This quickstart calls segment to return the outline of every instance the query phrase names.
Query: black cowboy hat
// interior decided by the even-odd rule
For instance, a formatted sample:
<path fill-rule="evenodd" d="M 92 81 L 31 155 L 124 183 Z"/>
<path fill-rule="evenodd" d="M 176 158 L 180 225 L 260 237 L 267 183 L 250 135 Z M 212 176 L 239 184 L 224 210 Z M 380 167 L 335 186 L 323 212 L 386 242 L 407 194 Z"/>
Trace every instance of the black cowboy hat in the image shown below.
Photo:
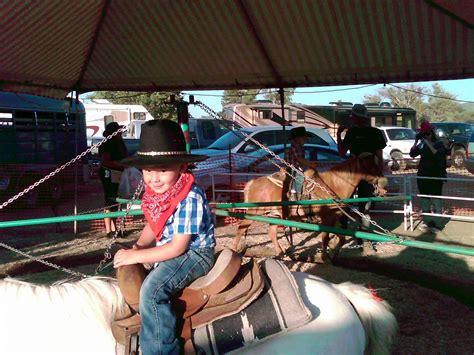
<path fill-rule="evenodd" d="M 209 157 L 205 155 L 194 155 L 187 152 L 185 138 L 182 129 L 178 123 L 170 120 L 150 120 L 142 125 L 139 144 L 139 148 L 136 155 L 131 157 L 126 158 L 120 161 L 120 164 L 127 166 L 144 167 L 156 167 L 182 163 L 189 163 L 201 161 Z"/>
<path fill-rule="evenodd" d="M 296 127 L 291 129 L 289 139 L 293 139 L 304 136 L 307 137 L 312 137 L 312 135 L 306 131 L 305 127 L 301 127 Z"/>
<path fill-rule="evenodd" d="M 117 122 L 113 121 L 115 122 L 111 122 L 108 124 L 103 132 L 103 136 L 106 137 L 112 134 L 120 129 L 124 127 L 125 126 L 119 125 Z"/>
<path fill-rule="evenodd" d="M 367 119 L 369 119 L 369 117 L 367 113 L 367 109 L 364 105 L 360 104 L 356 104 L 352 107 L 351 111 L 351 115 L 362 118 Z"/>

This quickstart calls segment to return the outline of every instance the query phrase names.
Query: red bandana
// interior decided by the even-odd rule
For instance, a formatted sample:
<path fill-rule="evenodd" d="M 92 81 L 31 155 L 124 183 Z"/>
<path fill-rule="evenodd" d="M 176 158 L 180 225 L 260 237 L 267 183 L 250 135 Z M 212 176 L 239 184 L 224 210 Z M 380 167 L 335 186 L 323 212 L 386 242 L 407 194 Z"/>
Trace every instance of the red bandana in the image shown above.
<path fill-rule="evenodd" d="M 142 200 L 142 209 L 146 218 L 146 219 L 155 235 L 157 242 L 161 239 L 162 232 L 168 219 L 174 212 L 176 207 L 188 194 L 194 182 L 194 176 L 189 172 L 184 172 L 179 178 L 175 184 L 167 191 L 161 194 L 155 192 L 150 188 L 147 185 Z"/>

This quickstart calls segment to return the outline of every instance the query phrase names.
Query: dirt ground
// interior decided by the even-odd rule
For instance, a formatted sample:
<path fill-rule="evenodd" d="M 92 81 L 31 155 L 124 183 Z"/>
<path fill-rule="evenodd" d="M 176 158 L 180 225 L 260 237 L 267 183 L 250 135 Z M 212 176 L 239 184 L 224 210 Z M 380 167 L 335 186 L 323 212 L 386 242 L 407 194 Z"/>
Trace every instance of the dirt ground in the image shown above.
<path fill-rule="evenodd" d="M 343 249 L 338 265 L 299 261 L 294 260 L 311 260 L 320 244 L 320 239 L 307 232 L 299 232 L 293 235 L 293 248 L 280 229 L 280 242 L 292 256 L 282 258 L 291 270 L 305 272 L 320 276 L 333 283 L 348 281 L 375 288 L 380 296 L 390 303 L 401 327 L 393 350 L 393 354 L 415 354 L 423 351 L 432 354 L 474 354 L 474 348 L 474 263 L 474 257 L 457 255 L 404 247 L 392 244 L 376 245 L 377 251 L 368 255 L 360 249 Z M 88 274 L 93 274 L 98 263 L 103 257 L 104 248 L 111 242 L 103 233 L 83 233 L 75 237 L 71 234 L 13 233 L 3 230 L 1 242 L 66 267 Z M 33 282 L 49 283 L 67 276 L 61 271 L 54 271 L 9 250 L 2 249 L 0 256 L 0 277 L 7 275 Z M 390 229 L 411 239 L 454 245 L 474 246 L 472 224 L 457 222 L 446 223 L 442 232 L 435 234 L 403 231 L 399 221 L 389 221 L 381 215 L 378 219 L 390 225 Z M 247 235 L 245 255 L 259 257 L 271 257 L 275 254 L 266 234 L 267 226 L 256 222 Z M 230 246 L 237 229 L 236 225 L 220 225 L 216 230 L 218 248 Z M 131 245 L 138 236 L 139 230 L 138 226 L 117 240 L 124 245 Z"/>

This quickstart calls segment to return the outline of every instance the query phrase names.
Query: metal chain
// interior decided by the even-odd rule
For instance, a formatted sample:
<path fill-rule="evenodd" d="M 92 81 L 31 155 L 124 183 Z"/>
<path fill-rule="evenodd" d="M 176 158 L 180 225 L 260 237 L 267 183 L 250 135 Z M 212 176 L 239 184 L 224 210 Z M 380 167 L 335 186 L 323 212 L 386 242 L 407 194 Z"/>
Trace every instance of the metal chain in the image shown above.
<path fill-rule="evenodd" d="M 125 226 L 126 217 L 127 217 L 129 213 L 134 201 L 138 199 L 143 189 L 144 185 L 144 180 L 142 179 L 139 185 L 135 191 L 133 196 L 131 200 L 127 203 L 125 212 L 124 216 L 120 217 L 118 227 L 114 233 L 112 238 L 108 244 L 104 252 L 104 256 L 97 267 L 95 273 L 97 274 L 102 271 L 105 266 L 105 263 L 112 258 L 111 250 L 112 246 L 116 241 L 118 237 L 119 232 L 123 231 Z"/>
<path fill-rule="evenodd" d="M 56 169 L 52 172 L 42 178 L 26 188 L 0 205 L 0 210 L 4 208 L 19 198 L 23 196 L 58 173 L 63 170 L 67 167 L 76 162 L 94 149 L 97 148 L 108 140 L 115 136 L 119 133 L 121 133 L 127 130 L 127 127 L 123 127 L 105 138 L 100 142 L 93 145 L 83 152 L 77 156 Z"/>
<path fill-rule="evenodd" d="M 77 161 L 98 147 L 118 134 L 126 131 L 127 127 L 123 127 L 105 138 L 100 142 L 91 146 L 85 151 L 56 169 L 55 170 L 39 180 L 5 202 L 0 205 L 0 210 L 4 208 L 17 199 L 26 194 L 59 172 Z M 11 251 L 12 251 L 29 259 L 43 264 L 50 267 L 78 277 L 84 278 L 89 277 L 88 275 L 78 272 L 44 260 L 39 257 L 33 256 L 16 248 L 0 242 L 0 246 Z M 106 250 L 105 256 L 107 251 L 110 259 L 110 251 L 111 243 Z M 117 230 L 114 236 L 114 242 L 117 237 Z M 127 213 L 131 207 L 127 206 Z M 98 269 L 96 269 L 96 274 L 98 273 Z M 123 229 L 123 224 L 121 224 L 121 225 Z"/>
<path fill-rule="evenodd" d="M 86 278 L 90 276 L 55 264 L 42 259 L 40 258 L 42 257 L 36 257 L 29 254 L 20 250 L 0 242 L 0 246 L 23 256 L 31 260 L 45 265 L 55 269 L 61 271 L 65 272 L 69 274 L 83 278 Z"/>
<path fill-rule="evenodd" d="M 311 186 L 311 190 L 313 190 L 315 186 L 332 197 L 333 192 L 328 190 L 327 188 L 310 178 L 304 175 L 304 173 L 288 162 L 281 158 L 265 146 L 244 132 L 239 132 L 259 147 L 267 152 L 275 159 L 297 174 L 301 175 Z M 369 217 L 348 204 L 345 204 L 350 210 L 369 222 L 369 223 L 378 228 L 388 236 L 398 239 L 391 242 L 386 242 L 391 244 L 403 242 L 406 238 L 396 235 L 387 229 L 382 227 Z M 198 101 L 197 100 L 196 105 L 212 116 L 224 121 L 220 115 L 202 102 Z M 334 203 L 338 205 L 343 204 L 337 199 L 331 198 Z M 283 167 L 275 163 L 272 158 L 271 162 L 276 166 L 280 168 Z M 292 178 L 294 177 L 284 168 L 285 173 Z M 306 192 L 310 192 L 307 188 Z"/>

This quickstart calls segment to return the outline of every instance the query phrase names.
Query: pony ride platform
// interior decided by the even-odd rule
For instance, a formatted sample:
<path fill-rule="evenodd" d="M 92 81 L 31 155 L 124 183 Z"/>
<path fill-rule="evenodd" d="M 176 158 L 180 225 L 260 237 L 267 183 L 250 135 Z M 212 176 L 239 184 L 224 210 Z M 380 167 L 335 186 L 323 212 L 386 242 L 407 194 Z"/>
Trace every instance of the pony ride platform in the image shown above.
<path fill-rule="evenodd" d="M 311 313 L 305 306 L 299 295 L 298 288 L 291 274 L 284 264 L 270 259 L 265 261 L 261 266 L 252 260 L 241 266 L 241 255 L 229 249 L 224 249 L 219 255 L 213 268 L 206 276 L 198 279 L 180 293 L 173 302 L 175 311 L 182 319 L 181 328 L 177 330 L 186 343 L 185 348 L 186 352 L 213 353 L 222 353 L 234 350 L 278 332 L 305 324 L 312 319 Z M 138 312 L 139 294 L 139 286 L 146 275 L 140 265 L 130 265 L 117 270 L 117 279 L 125 299 L 132 309 Z M 140 316 L 136 314 L 130 317 L 114 322 L 112 328 L 116 341 L 126 346 L 126 353 L 133 353 L 137 350 L 140 325 Z"/>

